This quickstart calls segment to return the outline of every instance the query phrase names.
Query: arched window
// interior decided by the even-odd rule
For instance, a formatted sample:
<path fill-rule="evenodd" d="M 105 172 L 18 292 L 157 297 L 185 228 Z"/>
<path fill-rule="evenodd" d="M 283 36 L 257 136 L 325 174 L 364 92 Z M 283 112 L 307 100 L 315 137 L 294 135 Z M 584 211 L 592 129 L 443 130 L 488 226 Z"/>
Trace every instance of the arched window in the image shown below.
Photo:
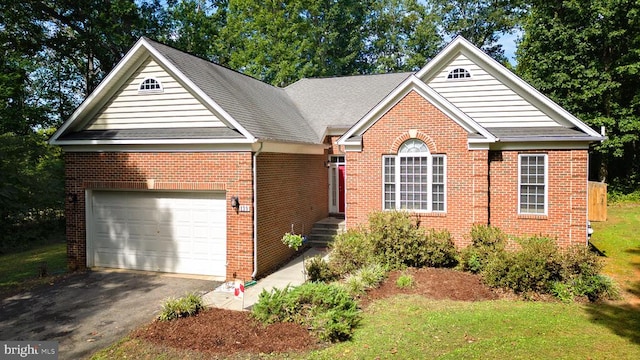
<path fill-rule="evenodd" d="M 455 68 L 448 73 L 447 79 L 470 79 L 471 75 L 469 71 L 463 68 Z"/>
<path fill-rule="evenodd" d="M 442 212 L 446 211 L 446 155 L 432 155 L 425 143 L 417 139 L 409 139 L 400 146 L 397 155 L 389 155 L 383 156 L 383 208 L 388 210 L 395 209 L 402 209 L 418 211 L 427 211 Z"/>
<path fill-rule="evenodd" d="M 157 79 L 153 78 L 145 78 L 140 84 L 138 90 L 138 91 L 142 93 L 153 92 L 162 92 L 163 90 L 162 84 Z"/>

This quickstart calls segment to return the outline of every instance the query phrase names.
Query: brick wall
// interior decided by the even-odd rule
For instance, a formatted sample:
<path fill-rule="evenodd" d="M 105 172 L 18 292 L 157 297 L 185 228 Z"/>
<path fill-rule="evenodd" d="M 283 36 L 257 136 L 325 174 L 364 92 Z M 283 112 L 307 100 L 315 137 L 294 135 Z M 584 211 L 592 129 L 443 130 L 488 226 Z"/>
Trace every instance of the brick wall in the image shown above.
<path fill-rule="evenodd" d="M 70 269 L 83 269 L 86 265 L 86 247 L 85 190 L 118 189 L 129 189 L 145 191 L 156 190 L 201 191 L 225 191 L 228 204 L 232 196 L 238 196 L 241 204 L 252 204 L 252 157 L 251 152 L 206 153 L 76 153 L 65 153 L 66 203 L 65 208 L 67 223 L 68 260 Z M 234 273 L 240 277 L 249 278 L 253 270 L 253 239 L 252 213 L 238 213 L 228 205 L 227 210 L 227 277 L 232 277 Z"/>
<path fill-rule="evenodd" d="M 314 223 L 328 215 L 328 179 L 327 170 L 324 165 L 327 159 L 325 155 L 315 155 L 264 153 L 258 156 L 257 176 L 258 182 L 257 194 L 258 212 L 258 247 L 259 251 L 258 262 L 259 275 L 266 273 L 294 254 L 292 250 L 282 244 L 281 239 L 285 232 L 291 232 L 292 223 L 294 233 L 308 235 Z"/>
<path fill-rule="evenodd" d="M 347 152 L 346 183 L 347 188 L 346 209 L 347 225 L 350 227 L 367 222 L 368 213 L 382 209 L 382 155 L 395 154 L 403 142 L 414 137 L 424 141 L 432 154 L 447 154 L 447 213 L 415 213 L 424 228 L 449 229 L 457 245 L 461 247 L 470 243 L 468 235 L 473 224 L 486 224 L 490 222 L 511 235 L 520 236 L 542 234 L 557 238 L 560 246 L 586 242 L 587 150 L 544 151 L 549 155 L 549 212 L 547 216 L 518 215 L 518 152 L 492 152 L 480 150 L 468 150 L 466 131 L 415 92 L 411 92 L 381 118 L 363 135 L 361 152 Z M 491 166 L 491 179 L 486 174 Z M 492 191 L 489 197 L 489 185 Z"/>
<path fill-rule="evenodd" d="M 349 227 L 366 222 L 370 212 L 382 209 L 382 155 L 395 154 L 402 143 L 410 138 L 415 137 L 425 142 L 432 154 L 446 154 L 447 162 L 447 213 L 417 213 L 421 226 L 426 228 L 449 229 L 459 247 L 468 244 L 467 234 L 474 223 L 486 223 L 488 218 L 487 205 L 488 183 L 486 175 L 488 151 L 469 151 L 467 144 L 467 132 L 417 93 L 411 92 L 395 106 L 391 109 L 364 134 L 362 142 L 363 148 L 361 152 L 348 152 L 346 159 L 346 219 Z"/>
<path fill-rule="evenodd" d="M 490 181 L 491 190 L 490 207 L 491 224 L 502 229 L 508 234 L 520 236 L 537 235 L 543 235 L 557 238 L 559 246 L 566 246 L 586 243 L 587 203 L 587 169 L 588 155 L 587 150 L 554 150 L 552 151 L 492 151 L 490 155 L 491 176 Z M 548 215 L 518 215 L 518 156 L 523 153 L 548 154 Z"/>

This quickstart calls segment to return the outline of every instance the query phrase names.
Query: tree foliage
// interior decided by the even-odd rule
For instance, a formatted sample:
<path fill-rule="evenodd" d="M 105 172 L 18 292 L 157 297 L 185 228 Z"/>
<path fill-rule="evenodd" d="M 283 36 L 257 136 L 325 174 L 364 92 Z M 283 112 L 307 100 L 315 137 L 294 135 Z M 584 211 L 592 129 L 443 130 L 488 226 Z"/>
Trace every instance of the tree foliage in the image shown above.
<path fill-rule="evenodd" d="M 441 18 L 440 25 L 449 39 L 461 35 L 491 56 L 504 63 L 506 60 L 502 46 L 499 42 L 501 36 L 513 32 L 519 23 L 524 10 L 523 0 L 486 0 L 482 1 L 472 0 L 432 0 L 431 2 L 434 6 L 434 12 Z"/>
<path fill-rule="evenodd" d="M 518 51 L 518 73 L 534 86 L 593 127 L 606 126 L 608 139 L 595 147 L 599 167 L 593 166 L 601 180 L 607 180 L 620 190 L 630 190 L 640 185 L 640 75 L 640 2 L 624 0 L 572 0 L 559 2 L 533 1 L 524 26 L 524 37 Z"/>

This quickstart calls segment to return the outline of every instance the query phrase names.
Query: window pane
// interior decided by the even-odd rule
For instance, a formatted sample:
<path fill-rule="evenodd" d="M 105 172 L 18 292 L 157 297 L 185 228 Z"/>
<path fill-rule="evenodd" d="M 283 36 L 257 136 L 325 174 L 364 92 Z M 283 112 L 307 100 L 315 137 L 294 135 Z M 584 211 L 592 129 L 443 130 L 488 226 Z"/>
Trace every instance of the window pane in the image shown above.
<path fill-rule="evenodd" d="M 434 156 L 432 160 L 432 211 L 444 211 L 445 200 L 444 193 L 445 189 L 444 180 L 444 156 Z"/>
<path fill-rule="evenodd" d="M 545 213 L 545 193 L 546 189 L 545 176 L 546 171 L 545 166 L 545 155 L 521 155 L 520 158 L 520 202 L 520 212 L 527 213 Z"/>
<path fill-rule="evenodd" d="M 421 175 L 428 172 L 427 165 L 428 157 L 413 157 L 403 156 L 400 160 L 400 173 L 401 177 L 400 194 L 400 207 L 406 209 L 411 209 L 428 210 L 428 204 L 426 200 L 427 196 L 427 178 Z"/>
<path fill-rule="evenodd" d="M 384 188 L 384 209 L 395 209 L 396 192 L 395 175 L 395 158 L 391 157 L 385 157 L 383 162 L 384 166 L 383 168 Z"/>

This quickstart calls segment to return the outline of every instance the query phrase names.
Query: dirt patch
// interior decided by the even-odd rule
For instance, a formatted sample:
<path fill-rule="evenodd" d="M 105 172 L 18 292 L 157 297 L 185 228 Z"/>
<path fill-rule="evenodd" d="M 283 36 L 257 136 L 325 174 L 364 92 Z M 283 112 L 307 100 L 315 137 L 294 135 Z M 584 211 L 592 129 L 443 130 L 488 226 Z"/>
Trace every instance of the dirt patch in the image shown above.
<path fill-rule="evenodd" d="M 145 340 L 160 345 L 180 349 L 185 349 L 219 355 L 273 353 L 297 351 L 305 351 L 322 346 L 303 326 L 289 323 L 264 326 L 251 317 L 251 313 L 220 309 L 210 309 L 193 317 L 167 322 L 155 322 L 134 332 L 133 337 Z M 391 272 L 387 280 L 378 288 L 371 290 L 358 301 L 363 308 L 373 301 L 399 294 L 416 294 L 435 299 L 447 299 L 463 301 L 479 301 L 496 299 L 500 297 L 497 293 L 484 285 L 478 276 L 449 269 L 425 268 Z M 414 286 L 407 288 L 399 288 L 395 282 L 403 272 L 413 276 Z"/>

